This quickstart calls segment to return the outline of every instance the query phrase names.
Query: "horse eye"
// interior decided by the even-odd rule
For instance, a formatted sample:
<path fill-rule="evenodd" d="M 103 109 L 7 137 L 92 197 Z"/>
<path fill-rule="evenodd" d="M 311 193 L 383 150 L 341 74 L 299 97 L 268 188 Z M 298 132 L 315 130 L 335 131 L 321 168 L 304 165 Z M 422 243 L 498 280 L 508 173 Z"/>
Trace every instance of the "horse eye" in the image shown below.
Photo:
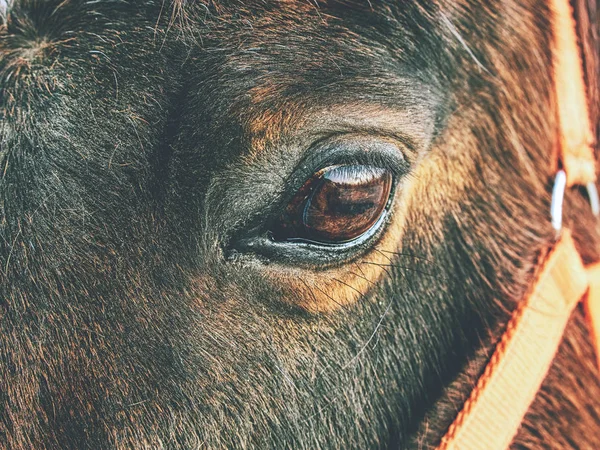
<path fill-rule="evenodd" d="M 328 244 L 339 244 L 355 240 L 377 227 L 380 223 L 389 201 L 393 183 L 393 178 L 390 170 L 366 165 L 339 165 L 325 168 L 317 172 L 300 188 L 279 219 L 273 233 L 273 237 L 278 240 L 297 241 L 309 241 Z"/>

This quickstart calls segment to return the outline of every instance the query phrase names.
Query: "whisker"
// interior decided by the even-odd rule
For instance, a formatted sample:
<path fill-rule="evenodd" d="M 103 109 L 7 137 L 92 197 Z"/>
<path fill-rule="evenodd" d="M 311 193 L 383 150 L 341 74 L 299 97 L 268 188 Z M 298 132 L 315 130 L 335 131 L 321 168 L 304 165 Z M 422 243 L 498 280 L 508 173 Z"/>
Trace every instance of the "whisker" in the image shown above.
<path fill-rule="evenodd" d="M 354 263 L 355 265 L 361 273 L 362 274 L 362 278 L 366 280 L 368 282 L 374 285 L 376 285 L 376 283 L 368 279 L 359 264 L 355 263 Z"/>
<path fill-rule="evenodd" d="M 386 308 L 382 314 L 374 330 L 369 338 L 353 358 L 349 361 L 343 366 L 342 365 L 341 370 L 345 370 L 347 368 L 355 361 L 360 357 L 370 343 L 376 335 L 382 324 L 385 317 L 392 306 L 393 300 L 388 303 Z"/>
<path fill-rule="evenodd" d="M 345 370 L 358 359 L 367 348 L 377 334 L 382 325 L 384 319 L 392 306 L 393 300 L 388 303 L 386 308 L 381 315 L 378 322 L 375 327 L 375 328 L 370 336 L 357 353 L 343 366 L 339 370 Z M 304 423 L 319 415 L 336 401 L 344 394 L 340 393 L 327 402 L 327 403 L 320 408 L 312 415 L 307 418 Z M 328 366 L 325 370 L 320 373 L 319 376 L 323 376 L 327 368 L 332 366 Z"/>
<path fill-rule="evenodd" d="M 365 296 L 365 294 L 360 291 L 356 288 L 343 281 L 336 278 L 333 278 L 333 280 L 338 282 L 346 286 L 355 291 L 359 294 L 364 298 Z"/>
<path fill-rule="evenodd" d="M 316 345 L 312 345 L 313 349 L 313 361 L 311 369 L 311 383 L 314 383 L 316 376 L 316 368 L 318 360 L 319 354 L 319 347 L 321 340 L 322 342 L 322 337 L 320 333 L 321 321 L 321 315 L 317 305 L 318 320 L 317 323 L 317 328 L 316 333 L 319 339 Z"/>
<path fill-rule="evenodd" d="M 306 423 L 307 422 L 313 418 L 319 415 L 329 407 L 341 397 L 343 397 L 341 393 L 333 397 L 329 400 L 313 414 L 305 419 L 302 423 Z"/>
<path fill-rule="evenodd" d="M 379 263 L 372 261 L 362 261 L 359 263 L 363 264 L 374 265 L 379 266 L 383 268 L 387 267 L 391 267 L 412 272 L 431 277 L 440 277 L 446 280 L 449 278 L 443 273 L 439 273 L 435 274 L 412 268 L 403 266 L 396 264 L 385 264 Z"/>
<path fill-rule="evenodd" d="M 316 289 L 327 297 L 332 301 L 341 307 L 345 306 L 343 305 L 337 301 L 332 297 L 324 291 L 317 286 L 314 286 L 315 290 Z"/>
<path fill-rule="evenodd" d="M 359 268 L 359 269 L 365 278 L 366 280 L 366 276 L 364 275 L 364 271 L 360 268 L 360 264 L 364 264 L 366 263 L 379 266 L 380 267 L 385 271 L 388 276 L 388 277 L 392 278 L 393 277 L 392 273 L 385 267 L 393 267 L 393 265 L 391 264 L 381 264 L 373 262 L 368 262 L 364 260 L 354 264 Z M 370 283 L 374 284 L 376 283 L 372 282 Z"/>
<path fill-rule="evenodd" d="M 364 276 L 355 272 L 350 272 L 350 274 L 355 276 L 366 281 L 366 282 L 371 284 L 375 286 L 377 285 L 377 284 L 368 279 Z"/>
<path fill-rule="evenodd" d="M 442 21 L 446 26 L 451 33 L 457 40 L 476 64 L 479 69 L 491 75 L 492 75 L 490 71 L 483 65 L 473 52 L 467 43 L 458 30 L 450 20 L 445 14 L 441 14 Z"/>
<path fill-rule="evenodd" d="M 435 265 L 437 263 L 434 261 L 426 258 L 413 255 L 413 254 L 401 252 L 397 252 L 386 250 L 378 250 L 378 251 L 399 256 L 410 257 L 410 258 L 420 260 L 425 262 L 430 263 Z"/>
<path fill-rule="evenodd" d="M 380 250 L 377 248 L 375 248 L 373 249 L 379 253 L 391 263 L 393 263 L 392 259 Z"/>
<path fill-rule="evenodd" d="M 321 313 L 319 309 L 319 304 L 313 291 L 306 281 L 302 278 L 299 279 L 303 283 L 310 293 L 316 306 L 317 310 L 317 325 L 316 334 L 321 342 L 323 338 L 320 332 L 320 329 L 322 317 Z M 311 371 L 311 383 L 315 381 L 316 377 L 316 367 L 318 359 L 319 353 L 319 343 L 315 343 L 317 344 L 312 345 L 313 351 L 313 361 Z"/>

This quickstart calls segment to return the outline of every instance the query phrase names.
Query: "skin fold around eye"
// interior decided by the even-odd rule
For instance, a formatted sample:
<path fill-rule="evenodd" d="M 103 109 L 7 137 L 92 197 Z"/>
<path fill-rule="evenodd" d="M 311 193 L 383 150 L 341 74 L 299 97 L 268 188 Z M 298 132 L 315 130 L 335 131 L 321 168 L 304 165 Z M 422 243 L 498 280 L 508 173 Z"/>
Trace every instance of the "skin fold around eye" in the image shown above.
<path fill-rule="evenodd" d="M 376 225 L 387 205 L 392 188 L 393 177 L 389 170 L 365 165 L 338 165 L 323 169 L 314 174 L 302 187 L 288 205 L 274 232 L 274 238 L 292 241 L 310 241 L 329 244 L 347 243 L 363 235 Z"/>
<path fill-rule="evenodd" d="M 344 265 L 368 252 L 385 233 L 394 210 L 397 195 L 407 178 L 411 165 L 405 153 L 411 151 L 400 142 L 388 137 L 380 137 L 363 134 L 344 134 L 325 138 L 310 146 L 304 158 L 296 161 L 293 166 L 286 160 L 271 161 L 260 170 L 280 170 L 287 165 L 289 173 L 276 188 L 266 185 L 272 194 L 258 186 L 245 189 L 267 199 L 279 196 L 280 201 L 264 201 L 261 206 L 257 201 L 252 208 L 245 204 L 246 214 L 240 213 L 239 231 L 235 231 L 228 245 L 228 257 L 238 261 L 254 262 L 270 266 L 270 270 L 326 270 Z M 242 180 L 255 180 L 272 179 L 262 177 L 246 178 Z"/>
<path fill-rule="evenodd" d="M 389 269 L 391 252 L 398 251 L 408 200 L 413 183 L 411 160 L 404 155 L 412 150 L 404 146 L 403 142 L 391 138 L 368 135 L 348 134 L 325 139 L 312 146 L 304 159 L 295 161 L 279 160 L 264 165 L 260 170 L 265 171 L 285 167 L 290 173 L 277 188 L 270 188 L 272 193 L 256 183 L 271 178 L 242 176 L 227 179 L 227 191 L 231 190 L 231 184 L 253 181 L 255 185 L 251 188 L 246 186 L 246 192 L 258 193 L 267 199 L 280 195 L 280 202 L 243 204 L 245 210 L 236 208 L 241 218 L 239 231 L 234 232 L 226 251 L 228 260 L 258 273 L 282 289 L 282 298 L 285 302 L 311 312 L 323 312 L 353 303 L 364 296 L 378 277 Z"/>

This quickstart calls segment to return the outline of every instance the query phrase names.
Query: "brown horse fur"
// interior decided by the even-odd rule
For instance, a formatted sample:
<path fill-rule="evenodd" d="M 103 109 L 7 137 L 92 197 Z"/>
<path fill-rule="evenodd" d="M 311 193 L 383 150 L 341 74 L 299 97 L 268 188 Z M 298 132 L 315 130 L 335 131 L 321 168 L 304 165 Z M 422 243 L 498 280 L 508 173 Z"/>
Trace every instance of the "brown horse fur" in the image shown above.
<path fill-rule="evenodd" d="M 556 238 L 547 217 L 557 128 L 551 64 L 551 17 L 546 0 L 334 1 L 251 1 L 3 0 L 0 7 L 0 445 L 5 449 L 278 448 L 434 448 L 473 387 L 513 310 L 530 285 L 540 257 Z M 329 248 L 302 248 L 289 243 L 268 251 L 248 244 L 264 234 L 302 180 L 355 145 L 394 144 L 402 154 L 395 176 L 400 180 L 387 225 L 374 241 L 343 255 Z M 581 311 L 574 313 L 556 359 L 513 444 L 515 448 L 599 448 L 600 387 L 594 369 L 594 358 Z M 579 0 L 575 3 L 593 121 L 600 137 L 599 15 L 595 0 Z M 572 228 L 586 262 L 600 257 L 600 230 L 582 193 L 574 189 L 566 198 L 566 224 Z M 358 162 L 377 162 L 366 151 Z"/>

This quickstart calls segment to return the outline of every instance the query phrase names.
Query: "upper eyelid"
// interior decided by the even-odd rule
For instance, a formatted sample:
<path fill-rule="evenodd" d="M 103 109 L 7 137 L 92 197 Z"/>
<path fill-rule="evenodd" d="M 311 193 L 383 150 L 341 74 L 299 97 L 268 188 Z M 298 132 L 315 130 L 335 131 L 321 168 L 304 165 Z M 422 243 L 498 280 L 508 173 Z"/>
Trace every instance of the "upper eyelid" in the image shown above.
<path fill-rule="evenodd" d="M 410 162 L 406 155 L 401 142 L 381 138 L 380 136 L 370 136 L 362 134 L 338 134 L 322 139 L 311 146 L 305 158 L 300 161 L 285 182 L 299 187 L 313 174 L 329 165 L 342 163 L 342 161 L 335 158 L 335 154 L 328 153 L 323 157 L 323 152 L 332 148 L 355 147 L 352 154 L 345 154 L 340 149 L 338 157 L 348 158 L 343 163 L 354 163 L 366 165 L 382 166 L 396 172 L 400 169 L 406 169 Z M 361 153 L 356 151 L 360 145 L 359 141 L 363 141 L 365 147 L 369 147 L 371 151 L 377 147 L 382 150 L 384 146 L 393 146 L 395 150 L 387 152 L 387 164 L 384 153 Z M 393 162 L 401 164 L 395 166 Z"/>

